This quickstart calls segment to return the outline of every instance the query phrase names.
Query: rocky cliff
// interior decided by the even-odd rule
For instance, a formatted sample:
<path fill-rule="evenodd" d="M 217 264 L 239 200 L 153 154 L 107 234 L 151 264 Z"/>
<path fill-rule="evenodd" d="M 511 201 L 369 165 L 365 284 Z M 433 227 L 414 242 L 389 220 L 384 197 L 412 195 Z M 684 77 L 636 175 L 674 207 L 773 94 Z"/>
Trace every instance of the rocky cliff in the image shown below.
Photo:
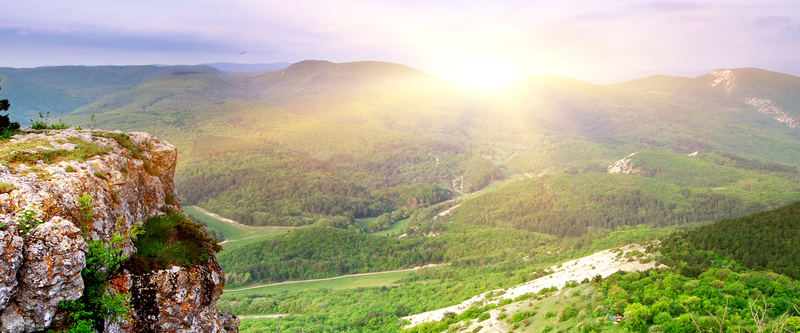
<path fill-rule="evenodd" d="M 136 252 L 131 231 L 136 225 L 166 211 L 182 211 L 172 181 L 178 153 L 173 146 L 145 133 L 127 133 L 69 129 L 22 133 L 0 143 L 0 320 L 3 332 L 29 332 L 62 327 L 71 314 L 58 304 L 76 300 L 85 292 L 81 272 L 86 266 L 87 243 L 116 244 L 123 255 L 130 256 Z M 125 269 L 114 274 L 109 290 L 124 294 L 133 308 L 119 320 L 108 319 L 100 325 L 105 332 L 237 332 L 238 318 L 217 311 L 216 302 L 222 291 L 224 275 L 211 251 L 206 262 L 185 267 L 178 266 L 144 273 L 133 273 Z M 121 234 L 123 239 L 113 242 L 112 238 Z"/>

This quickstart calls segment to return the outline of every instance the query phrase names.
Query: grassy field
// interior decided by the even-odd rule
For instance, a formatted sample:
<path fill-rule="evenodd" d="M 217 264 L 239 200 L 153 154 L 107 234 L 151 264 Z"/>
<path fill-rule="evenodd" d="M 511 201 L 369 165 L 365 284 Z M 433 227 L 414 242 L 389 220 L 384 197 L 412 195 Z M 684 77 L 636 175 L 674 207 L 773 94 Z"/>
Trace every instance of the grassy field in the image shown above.
<path fill-rule="evenodd" d="M 369 235 L 384 236 L 391 234 L 396 236 L 402 234 L 401 231 L 405 229 L 407 225 L 409 219 L 404 219 L 394 223 L 390 229 L 385 230 L 372 233 Z M 360 227 L 363 230 L 367 228 L 376 218 L 365 218 L 356 220 L 356 225 Z"/>
<path fill-rule="evenodd" d="M 276 227 L 266 226 L 262 227 L 239 225 L 220 220 L 214 217 L 210 216 L 195 208 L 190 206 L 183 207 L 185 213 L 202 222 L 209 228 L 220 232 L 225 236 L 226 240 L 222 245 L 224 249 L 229 249 L 246 245 L 274 236 L 286 234 L 292 228 L 288 227 Z"/>
<path fill-rule="evenodd" d="M 227 296 L 236 296 L 267 295 L 288 292 L 295 292 L 313 289 L 328 289 L 335 290 L 365 287 L 385 286 L 392 285 L 397 281 L 416 272 L 413 270 L 406 270 L 404 271 L 396 271 L 366 275 L 354 276 L 348 276 L 326 279 L 292 282 L 267 285 L 255 288 L 226 290 L 224 292 Z"/>
<path fill-rule="evenodd" d="M 361 219 L 356 219 L 356 224 L 359 228 L 363 230 L 369 226 L 376 218 L 359 218 Z"/>
<path fill-rule="evenodd" d="M 409 220 L 410 219 L 404 219 L 394 223 L 391 228 L 386 230 L 373 233 L 372 235 L 383 236 L 390 234 L 394 234 L 396 236 L 401 234 L 401 230 L 405 229 Z"/>

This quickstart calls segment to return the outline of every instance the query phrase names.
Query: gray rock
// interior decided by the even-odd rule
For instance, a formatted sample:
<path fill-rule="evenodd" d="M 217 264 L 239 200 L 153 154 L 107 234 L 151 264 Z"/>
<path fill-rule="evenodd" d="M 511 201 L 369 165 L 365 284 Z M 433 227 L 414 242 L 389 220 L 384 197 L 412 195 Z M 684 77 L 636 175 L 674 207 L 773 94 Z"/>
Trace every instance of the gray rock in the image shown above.
<path fill-rule="evenodd" d="M 0 312 L 7 306 L 12 296 L 16 295 L 18 282 L 16 278 L 17 272 L 21 266 L 23 261 L 23 238 L 18 235 L 14 222 L 7 216 L 0 215 L 0 224 L 5 225 L 5 228 L 0 228 Z"/>
<path fill-rule="evenodd" d="M 224 328 L 226 319 L 230 328 L 232 319 L 223 317 L 214 305 L 222 292 L 222 270 L 215 260 L 210 260 L 204 265 L 198 265 L 188 269 L 175 266 L 171 269 L 152 272 L 139 275 L 134 277 L 132 301 L 134 308 L 134 314 L 135 332 L 202 332 L 206 333 L 229 332 Z"/>
<path fill-rule="evenodd" d="M 54 321 L 57 326 L 64 314 L 57 311 L 57 304 L 63 300 L 76 300 L 83 294 L 83 283 L 80 273 L 85 264 L 86 241 L 110 240 L 113 234 L 126 235 L 134 225 L 162 212 L 160 208 L 165 206 L 181 211 L 173 180 L 178 151 L 170 144 L 145 133 L 130 133 L 125 135 L 136 148 L 135 153 L 102 131 L 68 129 L 17 134 L 7 142 L 14 144 L 36 139 L 49 141 L 54 149 L 75 150 L 82 144 L 95 145 L 109 152 L 83 160 L 76 159 L 38 165 L 38 169 L 22 164 L 0 165 L 0 182 L 13 184 L 17 189 L 0 195 L 0 222 L 7 225 L 0 229 L 0 326 L 3 332 L 31 332 L 48 328 Z M 118 292 L 136 295 L 152 295 L 155 303 L 139 305 L 129 314 L 130 322 L 105 322 L 105 332 L 133 332 L 144 323 L 155 323 L 154 332 L 234 332 L 223 327 L 239 327 L 235 316 L 223 316 L 218 311 L 215 303 L 222 291 L 223 275 L 212 253 L 208 263 L 194 267 L 154 272 L 151 279 L 126 273 L 114 279 L 113 288 Z M 21 238 L 15 216 L 24 208 L 31 208 L 38 213 L 37 218 L 46 221 Z M 85 214 L 78 199 L 85 195 L 92 197 L 91 218 Z M 132 240 L 124 239 L 122 252 L 128 256 L 135 252 Z M 30 149 L 32 154 L 49 149 L 45 143 L 42 148 Z M 77 138 L 85 143 L 64 143 Z M 154 309 L 156 316 L 151 318 L 145 314 Z"/>
<path fill-rule="evenodd" d="M 85 254 L 89 251 L 79 229 L 70 222 L 59 217 L 54 217 L 49 221 L 42 224 L 29 232 L 25 237 L 24 260 L 17 275 L 19 280 L 18 292 L 13 299 L 13 305 L 6 308 L 0 318 L 5 329 L 11 332 L 29 332 L 49 327 L 61 301 L 70 301 L 78 299 L 82 294 L 84 286 L 80 271 L 85 267 Z"/>

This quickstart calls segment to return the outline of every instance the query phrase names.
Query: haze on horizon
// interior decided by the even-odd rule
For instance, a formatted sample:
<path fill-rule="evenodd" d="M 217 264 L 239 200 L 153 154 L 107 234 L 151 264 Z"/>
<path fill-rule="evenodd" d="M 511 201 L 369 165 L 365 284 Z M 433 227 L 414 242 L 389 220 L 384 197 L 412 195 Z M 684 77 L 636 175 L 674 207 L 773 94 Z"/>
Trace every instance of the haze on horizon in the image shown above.
<path fill-rule="evenodd" d="M 756 67 L 800 76 L 800 2 L 791 0 L 741 1 L 651 1 L 617 0 L 599 2 L 584 0 L 509 1 L 501 3 L 474 1 L 386 1 L 346 0 L 331 2 L 302 0 L 289 2 L 245 0 L 164 1 L 22 1 L 0 0 L 6 14 L 0 25 L 0 42 L 3 46 L 1 67 L 30 67 L 64 65 L 196 64 L 218 62 L 251 63 L 294 62 L 311 59 L 345 62 L 371 60 L 404 64 L 444 78 L 457 79 L 477 67 L 511 79 L 535 73 L 560 75 L 595 83 L 611 83 L 658 74 L 694 77 L 719 68 Z"/>

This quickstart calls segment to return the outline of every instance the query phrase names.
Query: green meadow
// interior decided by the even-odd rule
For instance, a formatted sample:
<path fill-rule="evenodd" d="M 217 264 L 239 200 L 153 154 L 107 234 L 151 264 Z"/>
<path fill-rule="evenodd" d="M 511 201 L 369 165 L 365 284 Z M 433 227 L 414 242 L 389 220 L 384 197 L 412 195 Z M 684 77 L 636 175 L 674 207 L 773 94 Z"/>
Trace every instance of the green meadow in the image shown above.
<path fill-rule="evenodd" d="M 415 273 L 415 270 L 403 270 L 401 271 L 395 271 L 375 273 L 365 275 L 347 276 L 333 278 L 303 281 L 279 283 L 261 286 L 238 289 L 225 290 L 225 295 L 238 296 L 246 296 L 269 295 L 281 293 L 291 293 L 309 290 L 320 289 L 339 290 L 344 289 L 387 286 L 394 285 L 397 281 Z"/>
<path fill-rule="evenodd" d="M 260 226 L 248 226 L 230 223 L 206 214 L 195 207 L 191 206 L 184 206 L 183 209 L 186 214 L 206 224 L 207 227 L 222 233 L 226 239 L 222 244 L 223 249 L 230 249 L 242 246 L 263 240 L 272 237 L 285 234 L 292 228 L 288 227 Z"/>

